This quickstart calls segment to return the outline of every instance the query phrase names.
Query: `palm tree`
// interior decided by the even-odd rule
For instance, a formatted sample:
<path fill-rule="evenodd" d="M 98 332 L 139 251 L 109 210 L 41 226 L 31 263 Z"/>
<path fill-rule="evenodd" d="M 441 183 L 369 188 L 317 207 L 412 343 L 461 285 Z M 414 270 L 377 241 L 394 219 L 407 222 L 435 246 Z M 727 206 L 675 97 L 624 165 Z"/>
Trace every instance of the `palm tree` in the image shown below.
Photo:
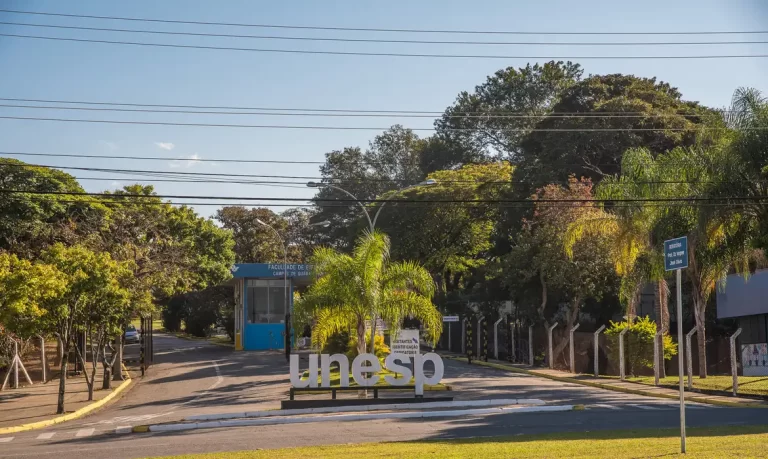
<path fill-rule="evenodd" d="M 359 238 L 352 254 L 347 255 L 330 248 L 317 248 L 311 258 L 311 262 L 315 281 L 301 300 L 297 316 L 311 319 L 314 323 L 312 334 L 313 345 L 322 348 L 331 336 L 337 333 L 354 330 L 357 337 L 357 353 L 365 353 L 366 328 L 365 323 L 373 317 L 380 317 L 396 330 L 407 316 L 417 319 L 424 325 L 429 340 L 435 344 L 442 332 L 442 318 L 431 300 L 434 294 L 434 283 L 428 271 L 414 262 L 393 262 L 389 259 L 390 245 L 389 237 L 380 232 L 366 232 Z"/>

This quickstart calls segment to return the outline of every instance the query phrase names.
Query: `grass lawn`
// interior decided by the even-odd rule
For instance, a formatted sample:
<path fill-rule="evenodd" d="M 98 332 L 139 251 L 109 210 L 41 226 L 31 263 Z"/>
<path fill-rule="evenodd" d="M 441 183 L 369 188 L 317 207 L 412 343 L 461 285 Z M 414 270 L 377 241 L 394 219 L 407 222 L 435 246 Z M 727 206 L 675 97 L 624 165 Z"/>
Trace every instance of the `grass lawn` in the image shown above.
<path fill-rule="evenodd" d="M 746 457 L 765 457 L 768 440 L 768 426 L 705 428 L 691 428 L 687 430 L 687 452 L 685 456 L 679 455 L 680 442 L 678 429 L 654 429 L 626 431 L 604 431 L 524 436 L 514 436 L 436 441 L 432 440 L 404 442 L 309 447 L 227 453 L 175 456 L 174 459 L 262 459 L 301 458 L 328 459 L 342 457 L 363 457 L 367 459 L 391 457 L 416 458 L 556 458 L 611 458 L 670 457 L 703 458 Z"/>
<path fill-rule="evenodd" d="M 698 389 L 722 391 L 732 394 L 732 377 L 719 375 L 717 376 L 709 376 L 705 379 L 701 379 L 696 376 L 693 377 L 693 387 Z M 768 377 L 750 377 L 740 376 L 738 390 L 739 394 L 752 395 L 768 396 Z M 679 381 L 677 376 L 660 378 L 660 385 L 667 386 L 674 388 L 678 387 Z M 638 382 L 643 384 L 654 385 L 654 377 L 631 377 L 627 380 L 634 382 Z M 686 378 L 686 388 L 687 386 L 687 376 Z"/>
<path fill-rule="evenodd" d="M 332 368 L 330 375 L 330 386 L 340 386 L 340 374 L 337 368 Z M 381 371 L 377 373 L 380 377 L 375 386 L 389 386 L 384 379 L 385 374 L 395 376 L 395 373 L 383 368 Z M 449 390 L 448 386 L 441 383 L 436 385 L 424 385 L 424 390 L 429 391 Z M 358 386 L 350 372 L 349 377 L 349 383 L 350 387 Z M 305 370 L 302 376 L 305 379 L 308 375 L 308 370 Z M 321 379 L 320 372 L 318 369 L 318 382 L 320 383 Z M 414 384 L 416 379 L 412 377 L 409 384 Z M 413 390 L 411 389 L 403 389 L 406 390 Z"/>

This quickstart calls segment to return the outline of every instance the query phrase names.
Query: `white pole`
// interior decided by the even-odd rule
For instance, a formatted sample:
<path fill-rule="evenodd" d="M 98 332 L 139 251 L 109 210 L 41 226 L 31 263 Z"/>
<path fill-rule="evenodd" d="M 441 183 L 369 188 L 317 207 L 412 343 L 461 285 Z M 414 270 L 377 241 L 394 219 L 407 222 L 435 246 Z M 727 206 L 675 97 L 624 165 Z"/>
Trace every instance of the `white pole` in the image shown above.
<path fill-rule="evenodd" d="M 731 369 L 733 381 L 732 383 L 733 395 L 737 397 L 738 387 L 738 366 L 736 358 L 736 338 L 741 334 L 742 330 L 740 327 L 729 339 L 730 343 L 730 351 Z"/>
<path fill-rule="evenodd" d="M 553 329 L 559 324 L 556 322 L 548 328 L 548 360 L 549 368 L 552 369 L 554 368 L 553 355 Z"/>
<path fill-rule="evenodd" d="M 482 333 L 481 329 L 482 325 L 483 315 L 479 315 L 479 317 L 477 323 L 477 352 L 476 357 L 479 361 L 481 354 L 481 341 Z"/>
<path fill-rule="evenodd" d="M 607 326 L 603 325 L 597 329 L 597 330 L 594 334 L 594 373 L 595 377 L 599 377 L 599 335 Z"/>
<path fill-rule="evenodd" d="M 528 334 L 529 340 L 528 338 L 529 356 L 529 364 L 532 368 L 533 367 L 535 362 L 533 351 L 534 348 L 533 343 L 533 325 L 530 325 L 528 330 Z"/>
<path fill-rule="evenodd" d="M 619 354 L 620 380 L 623 381 L 625 380 L 625 369 L 624 346 L 624 336 L 629 330 L 629 328 L 624 328 L 619 335 Z"/>
<path fill-rule="evenodd" d="M 14 369 L 14 375 L 13 388 L 18 390 L 19 386 L 19 366 L 18 347 L 18 343 L 14 340 L 14 357 L 13 361 Z"/>
<path fill-rule="evenodd" d="M 574 332 L 579 328 L 580 324 L 577 324 L 573 327 L 572 327 L 569 333 L 570 357 L 570 367 L 571 373 L 576 373 L 575 368 L 575 360 L 574 337 Z"/>
<path fill-rule="evenodd" d="M 494 358 L 498 360 L 499 356 L 498 347 L 498 326 L 504 319 L 502 315 L 494 324 Z"/>
<path fill-rule="evenodd" d="M 47 382 L 47 363 L 45 349 L 45 342 L 44 337 L 40 334 L 41 355 L 42 378 L 42 382 L 45 383 Z"/>
<path fill-rule="evenodd" d="M 692 349 L 691 342 L 692 336 L 697 332 L 695 327 L 686 334 L 686 355 L 687 373 L 688 389 L 692 391 Z"/>
<path fill-rule="evenodd" d="M 654 338 L 654 369 L 655 385 L 657 386 L 659 385 L 660 375 L 660 340 L 662 340 L 662 331 L 658 331 Z"/>
<path fill-rule="evenodd" d="M 685 415 L 685 408 L 684 391 L 682 350 L 683 336 L 682 311 L 682 298 L 681 271 L 679 268 L 676 272 L 676 281 L 677 313 L 678 343 L 678 361 L 679 383 L 680 414 L 681 434 L 681 452 L 686 453 L 686 438 Z"/>

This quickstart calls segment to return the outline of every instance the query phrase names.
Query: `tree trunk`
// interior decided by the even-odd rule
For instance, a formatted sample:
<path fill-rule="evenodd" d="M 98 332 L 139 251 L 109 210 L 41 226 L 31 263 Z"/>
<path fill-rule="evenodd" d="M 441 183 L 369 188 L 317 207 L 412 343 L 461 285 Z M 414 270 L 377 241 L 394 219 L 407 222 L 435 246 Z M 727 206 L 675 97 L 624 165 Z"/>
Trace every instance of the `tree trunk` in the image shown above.
<path fill-rule="evenodd" d="M 105 365 L 107 366 L 104 366 L 103 374 L 103 378 L 102 389 L 105 390 L 111 390 L 112 373 L 110 365 Z"/>
<path fill-rule="evenodd" d="M 60 374 L 58 399 L 57 406 L 57 410 L 56 414 L 61 414 L 65 413 L 64 399 L 66 387 L 66 374 L 68 362 L 68 353 L 69 349 L 62 345 L 61 369 Z"/>
<path fill-rule="evenodd" d="M 571 301 L 569 308 L 566 314 L 566 322 L 564 328 L 563 338 L 556 345 L 553 350 L 553 361 L 558 357 L 569 344 L 570 340 L 570 330 L 575 324 L 577 320 L 580 307 L 580 298 L 576 298 Z"/>
<path fill-rule="evenodd" d="M 357 348 L 358 354 L 364 354 L 366 346 L 366 334 L 365 323 L 364 319 L 360 318 L 357 325 Z"/>
<path fill-rule="evenodd" d="M 707 377 L 706 350 L 705 319 L 705 314 L 706 302 L 697 295 L 695 295 L 694 304 L 696 328 L 696 336 L 699 360 L 698 364 L 699 368 L 699 376 L 703 379 Z"/>
<path fill-rule="evenodd" d="M 117 356 L 114 360 L 112 368 L 113 380 L 118 381 L 123 381 L 124 379 L 122 372 L 122 365 L 124 346 L 122 338 L 122 335 L 118 335 L 115 339 Z"/>
<path fill-rule="evenodd" d="M 539 277 L 541 285 L 541 294 L 542 298 L 541 303 L 538 309 L 538 314 L 540 319 L 546 322 L 545 318 L 544 318 L 547 301 L 547 295 L 548 293 L 546 279 L 543 271 L 540 271 Z"/>
<path fill-rule="evenodd" d="M 57 337 L 57 351 L 55 359 L 55 366 L 59 366 L 59 368 L 62 364 L 63 348 L 63 343 L 60 337 Z"/>

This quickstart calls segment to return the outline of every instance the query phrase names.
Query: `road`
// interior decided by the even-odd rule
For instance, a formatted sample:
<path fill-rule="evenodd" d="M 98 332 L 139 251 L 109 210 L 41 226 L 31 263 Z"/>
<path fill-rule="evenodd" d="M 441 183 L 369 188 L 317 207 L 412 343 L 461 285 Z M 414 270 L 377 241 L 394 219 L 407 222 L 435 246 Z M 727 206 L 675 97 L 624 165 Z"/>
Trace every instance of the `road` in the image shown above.
<path fill-rule="evenodd" d="M 46 429 L 24 432 L 0 438 L 0 458 L 23 457 L 55 457 L 59 459 L 81 459 L 84 454 L 117 459 L 202 452 L 214 452 L 370 441 L 417 440 L 506 435 L 523 435 L 553 432 L 584 432 L 585 438 L 594 430 L 624 428 L 676 427 L 679 421 L 676 402 L 596 389 L 445 360 L 445 382 L 453 386 L 453 396 L 463 399 L 494 398 L 540 398 L 552 404 L 585 404 L 587 410 L 562 413 L 501 414 L 490 416 L 424 420 L 382 420 L 348 423 L 331 422 L 307 424 L 184 431 L 175 433 L 119 434 L 114 431 L 120 427 L 182 419 L 193 414 L 216 413 L 275 408 L 286 395 L 288 384 L 288 369 L 283 355 L 278 352 L 256 353 L 234 353 L 231 349 L 197 341 L 187 341 L 159 333 L 156 337 L 156 364 L 117 402 L 88 417 Z M 728 408 L 693 405 L 688 408 L 688 426 L 703 426 L 766 424 L 766 410 L 753 408 Z"/>

